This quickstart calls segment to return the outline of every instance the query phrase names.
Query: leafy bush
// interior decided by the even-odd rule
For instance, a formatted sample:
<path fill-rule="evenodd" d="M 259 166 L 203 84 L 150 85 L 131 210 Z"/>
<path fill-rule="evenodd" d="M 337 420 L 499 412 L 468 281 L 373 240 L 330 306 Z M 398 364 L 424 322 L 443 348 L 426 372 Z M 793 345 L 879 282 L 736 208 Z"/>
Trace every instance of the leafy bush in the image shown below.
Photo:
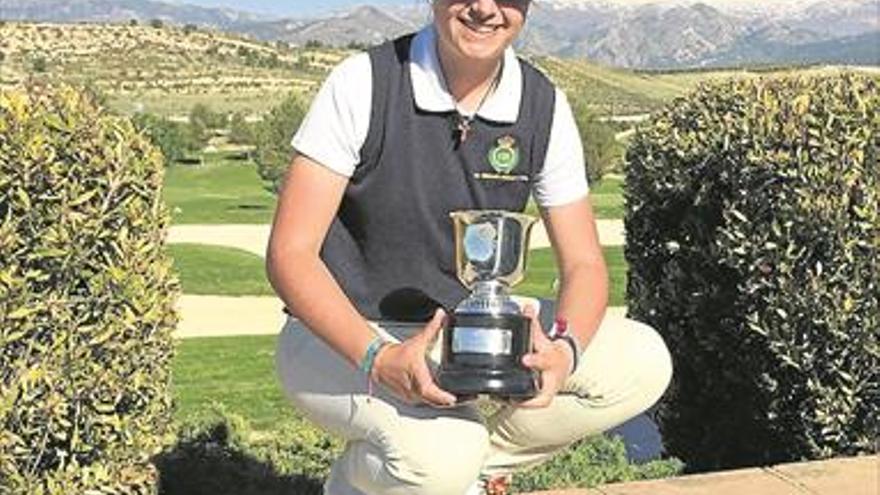
<path fill-rule="evenodd" d="M 289 141 L 299 126 L 306 112 L 305 105 L 296 93 L 291 93 L 277 106 L 271 110 L 260 124 L 256 126 L 254 135 L 256 148 L 255 157 L 258 167 L 258 173 L 266 184 L 267 189 L 277 193 L 281 185 L 285 171 L 290 163 L 293 151 Z"/>
<path fill-rule="evenodd" d="M 657 460 L 642 464 L 635 464 L 628 461 L 624 443 L 620 437 L 610 437 L 599 435 L 579 441 L 570 447 L 557 454 L 545 463 L 521 472 L 514 473 L 513 487 L 517 492 L 579 488 L 587 488 L 603 484 L 638 480 L 670 477 L 679 474 L 683 468 L 682 463 L 676 459 Z"/>
<path fill-rule="evenodd" d="M 184 123 L 171 121 L 161 117 L 150 114 L 142 113 L 135 116 L 133 120 L 137 128 L 143 131 L 161 151 L 164 156 L 166 164 L 169 164 L 187 159 L 199 153 L 205 146 L 207 139 L 203 127 L 190 125 Z"/>
<path fill-rule="evenodd" d="M 285 495 L 294 493 L 300 495 L 320 495 L 333 458 L 341 451 L 341 442 L 302 422 L 283 423 L 269 434 L 254 431 L 244 418 L 224 411 L 220 406 L 215 411 L 204 416 L 187 420 L 180 428 L 176 445 L 163 453 L 154 460 L 161 474 L 161 494 L 166 495 Z"/>
<path fill-rule="evenodd" d="M 578 93 L 573 93 L 569 99 L 583 147 L 584 158 L 588 180 L 592 183 L 600 181 L 604 174 L 612 170 L 617 169 L 622 158 L 622 146 L 616 141 L 614 129 L 608 124 L 597 119 L 593 111 L 589 109 L 587 99 Z"/>
<path fill-rule="evenodd" d="M 84 93 L 67 87 L 53 89 L 33 86 L 28 92 L 0 91 L 0 291 L 0 484 L 6 493 L 28 495 L 88 493 L 149 494 L 156 483 L 156 473 L 148 458 L 159 450 L 170 420 L 169 363 L 172 353 L 171 332 L 177 320 L 173 307 L 178 289 L 163 242 L 169 218 L 160 198 L 163 171 L 160 154 L 127 120 L 103 113 Z"/>
<path fill-rule="evenodd" d="M 833 76 L 728 82 L 700 88 L 688 98 L 675 100 L 636 135 L 627 153 L 626 257 L 629 263 L 628 305 L 632 316 L 659 328 L 674 354 L 675 378 L 659 417 L 668 450 L 698 470 L 870 452 L 878 435 L 880 380 L 880 171 L 878 155 L 880 93 L 877 79 L 851 74 Z"/>

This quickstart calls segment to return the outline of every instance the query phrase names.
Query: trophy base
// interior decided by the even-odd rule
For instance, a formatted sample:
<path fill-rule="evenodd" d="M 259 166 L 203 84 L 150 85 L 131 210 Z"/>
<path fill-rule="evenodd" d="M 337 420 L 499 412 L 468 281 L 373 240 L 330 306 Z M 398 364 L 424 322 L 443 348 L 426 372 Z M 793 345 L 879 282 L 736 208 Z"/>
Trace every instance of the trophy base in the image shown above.
<path fill-rule="evenodd" d="M 500 399 L 523 400 L 529 399 L 537 394 L 537 390 L 534 377 L 531 371 L 524 369 L 494 370 L 483 370 L 471 368 L 465 369 L 443 369 L 437 377 L 439 387 L 460 397 L 468 397 L 480 395 L 490 395 Z"/>

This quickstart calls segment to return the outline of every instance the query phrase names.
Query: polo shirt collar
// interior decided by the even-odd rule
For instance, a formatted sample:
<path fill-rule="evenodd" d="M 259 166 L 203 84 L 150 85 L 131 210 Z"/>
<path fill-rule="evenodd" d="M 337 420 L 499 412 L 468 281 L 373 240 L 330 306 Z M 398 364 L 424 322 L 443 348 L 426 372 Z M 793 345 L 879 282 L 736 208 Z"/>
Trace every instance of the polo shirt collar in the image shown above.
<path fill-rule="evenodd" d="M 433 25 L 428 25 L 416 34 L 410 46 L 410 58 L 409 67 L 416 107 L 424 111 L 441 113 L 455 111 L 456 103 L 446 86 L 436 48 L 437 44 L 437 35 Z M 502 123 L 512 123 L 517 120 L 522 92 L 522 76 L 519 62 L 512 48 L 508 47 L 504 53 L 504 62 L 501 77 L 493 93 L 489 95 L 477 113 L 481 118 Z"/>

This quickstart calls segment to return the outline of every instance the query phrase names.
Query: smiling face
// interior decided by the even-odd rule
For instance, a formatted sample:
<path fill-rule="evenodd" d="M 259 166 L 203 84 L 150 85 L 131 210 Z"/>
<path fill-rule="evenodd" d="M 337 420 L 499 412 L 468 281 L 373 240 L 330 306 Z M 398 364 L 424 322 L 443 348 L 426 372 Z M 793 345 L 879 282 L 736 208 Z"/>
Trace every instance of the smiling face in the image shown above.
<path fill-rule="evenodd" d="M 494 62 L 500 59 L 504 51 L 515 39 L 522 29 L 528 9 L 529 0 L 433 0 L 434 24 L 438 33 L 441 48 L 454 58 L 461 61 L 486 62 Z"/>

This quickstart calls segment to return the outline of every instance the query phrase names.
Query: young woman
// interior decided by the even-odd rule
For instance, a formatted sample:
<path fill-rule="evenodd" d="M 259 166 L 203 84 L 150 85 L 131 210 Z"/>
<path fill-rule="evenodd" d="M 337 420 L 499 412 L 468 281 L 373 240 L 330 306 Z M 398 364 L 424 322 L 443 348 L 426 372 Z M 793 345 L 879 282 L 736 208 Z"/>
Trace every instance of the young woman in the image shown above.
<path fill-rule="evenodd" d="M 346 449 L 334 464 L 324 491 L 328 494 L 476 494 L 487 481 L 543 459 L 580 438 L 607 430 L 642 412 L 660 397 L 672 375 L 669 354 L 655 331 L 635 321 L 604 318 L 608 284 L 585 179 L 581 144 L 567 100 L 542 74 L 514 55 L 510 46 L 524 26 L 529 0 L 434 0 L 433 23 L 420 31 L 347 59 L 329 75 L 292 142 L 296 152 L 279 199 L 266 261 L 270 280 L 292 316 L 281 333 L 277 356 L 279 374 L 289 400 L 308 418 L 347 441 Z M 534 350 L 522 361 L 540 374 L 540 391 L 534 399 L 500 408 L 492 417 L 483 419 L 472 404 L 456 404 L 455 396 L 437 386 L 429 366 L 437 359 L 437 340 L 445 315 L 442 308 L 453 308 L 467 293 L 455 276 L 451 210 L 483 208 L 522 211 L 530 195 L 537 201 L 562 274 L 558 300 L 524 308 L 533 318 Z M 564 317 L 576 345 L 546 337 L 547 322 Z"/>

